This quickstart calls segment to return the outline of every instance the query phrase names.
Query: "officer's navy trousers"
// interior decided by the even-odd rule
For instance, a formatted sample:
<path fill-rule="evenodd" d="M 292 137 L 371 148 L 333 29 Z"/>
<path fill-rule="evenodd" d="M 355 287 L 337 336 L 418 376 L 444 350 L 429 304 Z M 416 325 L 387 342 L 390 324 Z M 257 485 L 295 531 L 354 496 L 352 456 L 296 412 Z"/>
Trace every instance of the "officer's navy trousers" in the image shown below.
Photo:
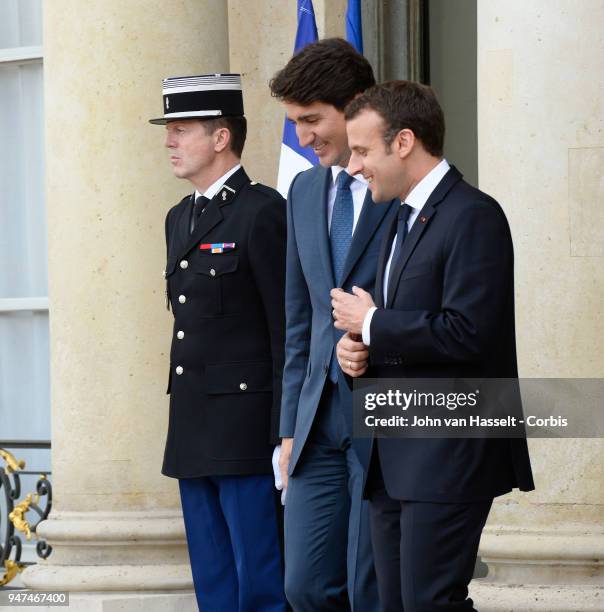
<path fill-rule="evenodd" d="M 273 477 L 268 475 L 252 476 L 223 476 L 180 479 L 179 484 L 189 552 L 197 601 L 201 612 L 285 612 L 286 606 L 283 585 L 282 555 L 279 539 L 276 498 Z"/>
<path fill-rule="evenodd" d="M 363 469 L 352 447 L 344 412 L 346 407 L 340 396 L 338 386 L 327 380 L 309 436 L 295 471 L 289 479 L 285 509 L 285 585 L 286 595 L 295 612 L 325 612 L 334 611 L 377 612 L 380 608 L 372 553 L 368 502 L 362 500 Z"/>

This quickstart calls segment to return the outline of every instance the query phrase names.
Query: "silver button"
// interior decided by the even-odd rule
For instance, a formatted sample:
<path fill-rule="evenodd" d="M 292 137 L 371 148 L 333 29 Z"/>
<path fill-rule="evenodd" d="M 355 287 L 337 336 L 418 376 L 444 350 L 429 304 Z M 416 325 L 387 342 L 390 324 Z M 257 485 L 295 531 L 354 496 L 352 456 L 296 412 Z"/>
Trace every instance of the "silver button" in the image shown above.
<path fill-rule="evenodd" d="M 183 269 L 189 268 L 188 267 L 189 264 L 187 260 L 182 260 L 180 263 L 180 267 Z"/>
<path fill-rule="evenodd" d="M 210 270 L 210 275 L 214 277 L 216 274 L 216 272 L 214 268 L 213 268 L 211 269 Z"/>
<path fill-rule="evenodd" d="M 184 304 L 186 301 L 186 297 L 184 295 L 180 295 L 178 299 L 179 301 L 179 303 Z"/>
<path fill-rule="evenodd" d="M 239 386 L 242 391 L 245 391 L 247 388 L 247 384 L 245 382 L 241 382 Z"/>
<path fill-rule="evenodd" d="M 183 339 L 184 337 L 184 331 L 180 330 L 177 333 L 177 338 L 179 339 Z"/>
<path fill-rule="evenodd" d="M 175 369 L 176 374 L 178 375 L 182 375 L 183 373 L 183 367 L 181 366 L 177 366 Z"/>

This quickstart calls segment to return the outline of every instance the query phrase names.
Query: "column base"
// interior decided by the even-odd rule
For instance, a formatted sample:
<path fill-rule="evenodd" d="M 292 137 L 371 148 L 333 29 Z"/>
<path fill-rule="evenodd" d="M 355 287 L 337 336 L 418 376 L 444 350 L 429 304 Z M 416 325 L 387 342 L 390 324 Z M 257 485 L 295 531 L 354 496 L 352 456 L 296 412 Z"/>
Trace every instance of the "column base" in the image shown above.
<path fill-rule="evenodd" d="M 80 592 L 132 592 L 136 593 L 153 592 L 192 591 L 192 579 L 182 518 L 179 512 L 149 511 L 145 512 L 56 512 L 38 526 L 38 533 L 54 548 L 49 558 L 27 568 L 21 576 L 26 587 L 33 590 Z"/>
<path fill-rule="evenodd" d="M 478 611 L 483 612 L 601 612 L 604 608 L 604 587 L 586 585 L 582 586 L 575 585 L 571 586 L 557 585 L 542 586 L 526 585 L 504 585 L 488 582 L 484 579 L 476 579 L 470 583 L 470 594 Z"/>
<path fill-rule="evenodd" d="M 513 531 L 491 526 L 484 531 L 481 539 L 479 553 L 483 562 L 488 566 L 488 581 L 497 584 L 513 584 L 553 586 L 564 585 L 582 588 L 586 586 L 604 587 L 604 534 L 568 529 L 555 532 L 524 530 L 526 531 Z"/>
<path fill-rule="evenodd" d="M 70 593 L 68 612 L 198 612 L 197 604 L 194 591 L 177 593 L 163 592 L 152 593 L 126 592 L 117 594 L 103 593 Z M 19 608 L 24 612 L 55 612 L 64 608 L 55 606 L 51 607 L 45 606 L 26 606 Z"/>
<path fill-rule="evenodd" d="M 530 530 L 516 531 L 499 526 L 490 526 L 482 533 L 479 554 L 488 567 L 488 577 L 472 580 L 470 587 L 470 594 L 480 612 L 592 612 L 604 610 L 604 536 L 600 533 L 588 533 L 576 527 L 552 532 Z"/>

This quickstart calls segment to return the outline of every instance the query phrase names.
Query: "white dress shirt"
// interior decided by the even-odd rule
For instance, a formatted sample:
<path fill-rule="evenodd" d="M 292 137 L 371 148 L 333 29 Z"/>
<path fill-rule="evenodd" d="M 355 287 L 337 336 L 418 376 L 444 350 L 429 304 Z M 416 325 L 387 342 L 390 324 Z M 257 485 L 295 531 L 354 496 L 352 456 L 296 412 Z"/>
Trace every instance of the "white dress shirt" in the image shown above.
<path fill-rule="evenodd" d="M 367 181 L 360 173 L 353 176 L 350 186 L 353 202 L 353 235 L 357 224 L 366 195 L 367 189 Z M 331 166 L 332 177 L 329 186 L 327 201 L 328 227 L 328 232 L 330 232 L 331 226 L 331 222 L 337 189 L 337 177 L 341 171 L 347 172 L 345 169 L 339 166 Z"/>
<path fill-rule="evenodd" d="M 405 203 L 412 207 L 407 223 L 408 233 L 410 231 L 421 210 L 424 206 L 434 190 L 441 181 L 450 168 L 448 162 L 443 158 L 411 191 L 405 199 Z M 396 243 L 396 235 L 393 240 L 389 257 L 384 271 L 383 284 L 384 305 L 386 303 L 388 292 L 388 280 L 394 252 Z M 362 338 L 363 342 L 366 346 L 370 346 L 370 326 L 373 315 L 378 307 L 372 307 L 367 313 L 364 319 L 362 329 Z"/>
<path fill-rule="evenodd" d="M 210 200 L 215 196 L 230 176 L 234 174 L 238 170 L 241 168 L 241 164 L 236 164 L 216 181 L 206 189 L 204 193 L 202 194 L 196 189 L 194 196 L 195 201 L 200 195 L 204 196 Z"/>

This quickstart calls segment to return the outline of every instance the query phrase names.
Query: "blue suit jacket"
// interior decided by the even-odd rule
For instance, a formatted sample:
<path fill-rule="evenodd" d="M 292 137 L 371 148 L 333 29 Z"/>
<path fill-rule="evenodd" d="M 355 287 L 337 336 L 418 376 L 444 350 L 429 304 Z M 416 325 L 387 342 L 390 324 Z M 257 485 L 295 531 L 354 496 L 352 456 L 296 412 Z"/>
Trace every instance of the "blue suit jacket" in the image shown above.
<path fill-rule="evenodd" d="M 286 276 L 286 343 L 281 406 L 280 436 L 295 438 L 289 468 L 290 474 L 294 472 L 314 419 L 328 372 L 333 349 L 341 334 L 333 326 L 330 290 L 339 286 L 349 292 L 354 284 L 373 293 L 375 282 L 378 256 L 384 232 L 397 212 L 398 200 L 377 204 L 373 203 L 368 190 L 354 234 L 341 279 L 334 279 L 329 242 L 327 216 L 327 198 L 331 169 L 317 166 L 297 175 L 290 187 L 287 204 L 287 226 L 288 230 Z M 340 385 L 346 395 L 351 393 L 340 370 Z M 352 396 L 346 416 L 350 428 L 352 421 Z"/>

